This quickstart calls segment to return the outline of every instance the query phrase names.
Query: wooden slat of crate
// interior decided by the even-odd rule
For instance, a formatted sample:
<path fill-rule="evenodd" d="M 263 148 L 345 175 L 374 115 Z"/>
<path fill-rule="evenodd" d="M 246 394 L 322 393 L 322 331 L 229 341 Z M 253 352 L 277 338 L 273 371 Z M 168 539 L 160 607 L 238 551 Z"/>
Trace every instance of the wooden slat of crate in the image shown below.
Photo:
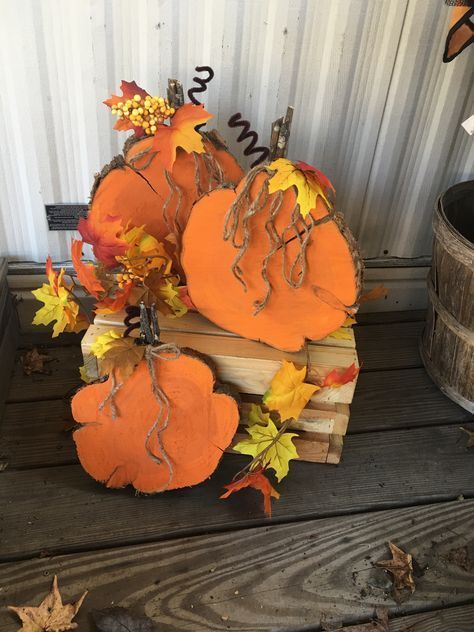
<path fill-rule="evenodd" d="M 305 350 L 295 353 L 289 353 L 274 349 L 266 345 L 240 338 L 206 334 L 199 334 L 173 330 L 163 331 L 161 337 L 163 342 L 174 342 L 182 347 L 190 347 L 211 357 L 216 365 L 220 381 L 234 385 L 241 393 L 264 394 L 274 375 L 280 367 L 283 359 L 291 360 L 298 365 L 310 365 L 309 374 L 313 379 L 317 376 L 322 378 L 335 368 L 342 369 L 354 363 L 358 366 L 357 354 L 354 348 L 331 347 L 312 344 Z M 315 394 L 311 400 L 314 403 L 325 402 L 344 403 L 349 404 L 352 400 L 356 384 L 355 380 L 337 389 L 322 389 Z M 85 357 L 90 354 L 91 344 L 98 335 L 105 333 L 111 328 L 107 325 L 91 325 L 85 335 L 82 342 L 83 353 Z M 122 328 L 115 325 L 114 329 Z"/>
<path fill-rule="evenodd" d="M 298 460 L 309 462 L 318 463 L 338 464 L 341 458 L 343 446 L 343 437 L 339 435 L 304 432 L 296 438 L 293 441 L 299 456 Z M 239 431 L 235 435 L 232 445 L 236 444 L 240 441 L 248 438 L 248 433 Z M 235 453 L 231 446 L 225 452 Z"/>
<path fill-rule="evenodd" d="M 180 318 L 168 318 L 164 317 L 160 318 L 160 327 L 162 331 L 185 331 L 192 333 L 215 335 L 238 338 L 236 334 L 223 329 L 212 323 L 200 314 L 196 312 L 189 312 Z M 355 348 L 355 339 L 352 327 L 341 328 L 349 338 L 345 339 L 336 338 L 329 336 L 321 340 L 314 343 L 310 343 L 311 346 L 324 346 L 350 348 Z M 94 324 L 99 325 L 106 325 L 110 328 L 119 327 L 123 327 L 126 314 L 125 311 L 120 311 L 113 314 L 103 315 L 98 314 L 95 318 Z"/>
<path fill-rule="evenodd" d="M 322 403 L 317 405 L 311 403 L 302 411 L 298 420 L 293 420 L 290 425 L 290 429 L 314 433 L 346 435 L 349 420 L 350 410 L 347 404 L 330 403 L 326 404 Z M 261 404 L 261 396 L 256 396 L 242 395 L 242 401 L 240 405 L 241 415 L 241 422 L 244 426 L 252 403 Z"/>

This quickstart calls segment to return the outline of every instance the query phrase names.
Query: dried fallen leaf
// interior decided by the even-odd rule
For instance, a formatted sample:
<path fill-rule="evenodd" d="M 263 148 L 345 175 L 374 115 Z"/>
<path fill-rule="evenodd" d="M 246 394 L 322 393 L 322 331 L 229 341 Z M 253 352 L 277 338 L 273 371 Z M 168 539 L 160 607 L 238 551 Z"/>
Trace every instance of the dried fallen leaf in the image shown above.
<path fill-rule="evenodd" d="M 151 632 L 156 629 L 156 625 L 153 620 L 146 616 L 139 616 L 134 614 L 127 609 L 122 607 L 112 607 L 107 609 L 91 611 L 92 619 L 96 628 L 101 632 L 117 632 L 122 629 L 125 632 Z"/>
<path fill-rule="evenodd" d="M 472 431 L 463 427 L 460 427 L 460 429 L 468 435 L 467 444 L 466 442 L 466 447 L 473 447 L 474 445 L 474 431 Z"/>
<path fill-rule="evenodd" d="M 413 560 L 412 556 L 401 549 L 391 542 L 388 543 L 393 559 L 376 562 L 376 566 L 383 568 L 392 574 L 393 582 L 393 595 L 396 602 L 401 603 L 403 599 L 402 591 L 407 587 L 413 593 L 415 590 L 415 583 L 413 577 Z"/>
<path fill-rule="evenodd" d="M 265 414 L 260 411 L 263 423 L 253 423 L 246 428 L 250 438 L 242 440 L 233 446 L 233 450 L 240 453 L 256 457 L 265 450 L 264 463 L 266 467 L 274 469 L 278 483 L 288 474 L 289 468 L 289 461 L 298 458 L 297 451 L 292 441 L 292 437 L 299 436 L 295 433 L 284 432 L 277 438 L 279 431 L 270 418 L 269 414 Z"/>
<path fill-rule="evenodd" d="M 23 371 L 25 375 L 30 375 L 33 373 L 44 373 L 44 364 L 53 360 L 48 355 L 39 353 L 38 348 L 33 348 L 33 349 L 25 353 L 20 359 L 22 365 Z"/>
<path fill-rule="evenodd" d="M 266 515 L 271 517 L 271 498 L 279 499 L 280 495 L 272 486 L 264 474 L 264 469 L 260 467 L 250 472 L 241 478 L 224 486 L 227 491 L 219 497 L 222 499 L 228 498 L 233 493 L 245 488 L 250 487 L 260 491 L 264 497 L 264 510 Z"/>
<path fill-rule="evenodd" d="M 263 396 L 262 401 L 269 409 L 277 411 L 280 414 L 281 422 L 291 418 L 298 419 L 301 412 L 312 396 L 320 387 L 316 385 L 305 383 L 307 369 L 304 367 L 298 370 L 292 362 L 284 360 L 281 367 L 272 380 L 270 387 Z"/>
<path fill-rule="evenodd" d="M 23 625 L 18 632 L 63 632 L 77 628 L 79 624 L 71 622 L 79 610 L 88 591 L 86 590 L 77 602 L 69 604 L 63 604 L 62 599 L 58 588 L 57 575 L 53 580 L 52 588 L 50 592 L 37 607 L 31 606 L 15 607 L 17 606 L 8 606 L 8 609 L 15 613 L 20 619 Z"/>

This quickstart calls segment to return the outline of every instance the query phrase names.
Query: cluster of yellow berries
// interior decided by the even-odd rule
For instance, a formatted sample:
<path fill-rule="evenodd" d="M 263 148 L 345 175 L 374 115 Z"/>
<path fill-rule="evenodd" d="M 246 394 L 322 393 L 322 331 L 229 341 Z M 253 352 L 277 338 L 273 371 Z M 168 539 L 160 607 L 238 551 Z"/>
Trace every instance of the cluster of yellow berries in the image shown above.
<path fill-rule="evenodd" d="M 143 97 L 137 94 L 131 99 L 127 99 L 112 106 L 112 114 L 116 115 L 118 119 L 129 119 L 132 124 L 137 127 L 143 127 L 146 134 L 151 135 L 155 133 L 157 129 L 157 125 L 161 124 L 168 118 L 172 117 L 175 112 L 175 108 L 171 107 L 168 100 L 161 97 L 147 95 Z"/>
<path fill-rule="evenodd" d="M 122 288 L 127 285 L 131 282 L 141 281 L 142 277 L 139 276 L 130 272 L 126 273 L 120 273 L 116 274 L 116 280 L 120 288 Z"/>

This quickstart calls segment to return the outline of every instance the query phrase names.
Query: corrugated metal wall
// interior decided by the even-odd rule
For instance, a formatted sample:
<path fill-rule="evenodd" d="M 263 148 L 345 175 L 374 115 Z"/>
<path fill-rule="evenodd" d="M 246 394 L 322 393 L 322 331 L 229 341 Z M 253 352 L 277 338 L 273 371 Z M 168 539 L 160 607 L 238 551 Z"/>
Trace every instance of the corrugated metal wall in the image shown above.
<path fill-rule="evenodd" d="M 49 251 L 55 259 L 68 259 L 69 233 L 47 232 L 44 203 L 86 201 L 94 173 L 120 150 L 124 135 L 113 131 L 111 117 L 101 101 L 117 88 L 122 78 L 133 79 L 154 93 L 165 90 L 168 76 L 179 77 L 189 88 L 196 65 L 209 64 L 216 70 L 205 101 L 236 154 L 243 158 L 232 131 L 225 126 L 229 116 L 239 110 L 250 120 L 264 143 L 268 142 L 269 124 L 292 103 L 296 109 L 288 157 L 302 159 L 325 171 L 337 187 L 339 205 L 360 240 L 364 256 L 418 256 L 430 252 L 430 224 L 433 205 L 438 193 L 451 183 L 473 176 L 474 144 L 459 124 L 473 112 L 472 51 L 467 51 L 449 66 L 440 63 L 449 10 L 440 0 L 134 0 L 0 0 L 0 139 L 0 253 L 16 259 L 43 260 Z"/>

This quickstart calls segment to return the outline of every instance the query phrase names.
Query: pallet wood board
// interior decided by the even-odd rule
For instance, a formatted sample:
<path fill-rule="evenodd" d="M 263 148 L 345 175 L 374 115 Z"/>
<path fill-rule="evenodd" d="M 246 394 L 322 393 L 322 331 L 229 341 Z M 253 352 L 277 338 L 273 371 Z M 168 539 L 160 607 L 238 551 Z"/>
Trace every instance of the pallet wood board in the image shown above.
<path fill-rule="evenodd" d="M 65 600 L 72 600 L 88 588 L 89 594 L 77 618 L 79 629 L 88 629 L 87 612 L 114 604 L 133 607 L 155 619 L 160 629 L 179 632 L 187 630 L 256 630 L 263 631 L 309 629 L 320 630 L 322 626 L 369 622 L 376 606 L 386 607 L 390 612 L 391 631 L 432 632 L 470 631 L 473 627 L 402 627 L 402 622 L 417 624 L 433 617 L 425 610 L 459 605 L 455 611 L 442 610 L 445 623 L 466 621 L 466 610 L 473 614 L 473 606 L 460 605 L 474 600 L 474 568 L 467 570 L 450 560 L 459 544 L 471 548 L 474 544 L 474 500 L 445 503 L 279 525 L 266 529 L 252 529 L 111 549 L 0 564 L 0 606 L 12 603 L 37 603 L 48 590 L 53 574 L 59 575 Z M 416 590 L 409 600 L 398 606 L 390 595 L 390 582 L 385 571 L 374 567 L 375 562 L 387 558 L 387 541 L 393 541 L 413 555 L 423 572 L 416 580 Z M 4 607 L 0 607 L 0 629 L 8 630 L 13 619 Z"/>
<path fill-rule="evenodd" d="M 222 462 L 211 479 L 196 487 L 148 497 L 137 497 L 131 489 L 109 490 L 92 480 L 79 465 L 71 465 L 16 471 L 6 470 L 0 474 L 0 504 L 3 513 L 1 559 L 26 558 L 46 550 L 57 552 L 167 538 L 261 524 L 275 524 L 279 521 L 319 517 L 422 503 L 453 500 L 462 495 L 467 498 L 474 496 L 474 469 L 472 465 L 472 454 L 465 446 L 465 437 L 457 425 L 360 434 L 346 436 L 342 464 L 336 467 L 298 462 L 292 463 L 292 473 L 278 486 L 282 496 L 274 505 L 272 523 L 263 517 L 260 496 L 251 490 L 224 501 L 218 498 L 220 492 L 238 470 L 248 462 L 248 458 L 235 455 L 224 455 Z"/>

